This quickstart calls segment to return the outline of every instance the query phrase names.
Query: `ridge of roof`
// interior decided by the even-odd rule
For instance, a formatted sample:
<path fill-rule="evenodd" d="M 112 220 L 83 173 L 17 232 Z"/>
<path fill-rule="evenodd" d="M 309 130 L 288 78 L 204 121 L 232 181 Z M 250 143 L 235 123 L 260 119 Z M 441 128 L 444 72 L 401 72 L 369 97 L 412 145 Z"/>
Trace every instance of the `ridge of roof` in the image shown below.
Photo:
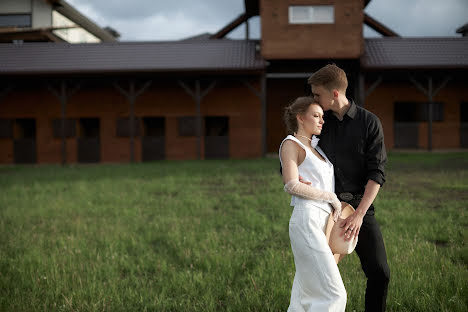
<path fill-rule="evenodd" d="M 0 44 L 0 74 L 41 74 L 60 73 L 64 74 L 87 73 L 123 72 L 127 73 L 148 72 L 160 73 L 165 72 L 217 72 L 221 71 L 242 72 L 260 72 L 265 69 L 266 63 L 259 55 L 257 51 L 257 45 L 255 41 L 236 40 L 208 40 L 202 41 L 136 42 L 114 42 L 73 44 L 69 43 L 29 42 L 18 44 L 6 43 Z"/>
<path fill-rule="evenodd" d="M 361 65 L 367 69 L 420 69 L 431 68 L 435 69 L 458 68 L 468 68 L 468 37 L 392 37 L 388 38 L 365 38 L 365 51 L 361 58 Z"/>
<path fill-rule="evenodd" d="M 198 45 L 202 44 L 207 45 L 225 45 L 232 44 L 230 45 L 249 44 L 255 44 L 261 42 L 258 40 L 232 39 L 227 40 L 219 39 L 201 39 L 199 40 L 182 40 L 152 41 L 117 41 L 95 42 L 74 43 L 64 42 L 25 42 L 19 45 L 11 43 L 0 43 L 0 45 L 9 45 L 22 46 L 33 45 L 37 46 L 44 45 L 58 46 L 63 45 L 76 46 L 74 47 L 85 46 L 102 46 L 115 45 L 119 46 L 132 45 Z"/>
<path fill-rule="evenodd" d="M 446 36 L 418 37 L 412 37 L 406 36 L 408 37 L 388 37 L 368 38 L 364 38 L 365 41 L 392 41 L 390 40 L 397 41 L 409 41 L 413 40 L 418 41 L 426 41 L 445 40 L 452 40 L 456 41 L 463 40 L 467 40 L 467 38 L 465 37 L 453 36 L 448 37 Z"/>

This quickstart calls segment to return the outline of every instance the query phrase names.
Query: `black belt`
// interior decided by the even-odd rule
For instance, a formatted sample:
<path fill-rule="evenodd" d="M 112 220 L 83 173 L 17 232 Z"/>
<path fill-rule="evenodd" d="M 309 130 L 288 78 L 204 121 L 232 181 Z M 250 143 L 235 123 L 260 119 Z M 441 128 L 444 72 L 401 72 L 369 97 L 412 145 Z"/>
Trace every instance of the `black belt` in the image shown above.
<path fill-rule="evenodd" d="M 338 196 L 339 199 L 345 202 L 347 202 L 355 200 L 361 200 L 363 196 L 362 194 L 355 194 L 348 192 L 342 192 L 344 193 L 339 193 Z"/>

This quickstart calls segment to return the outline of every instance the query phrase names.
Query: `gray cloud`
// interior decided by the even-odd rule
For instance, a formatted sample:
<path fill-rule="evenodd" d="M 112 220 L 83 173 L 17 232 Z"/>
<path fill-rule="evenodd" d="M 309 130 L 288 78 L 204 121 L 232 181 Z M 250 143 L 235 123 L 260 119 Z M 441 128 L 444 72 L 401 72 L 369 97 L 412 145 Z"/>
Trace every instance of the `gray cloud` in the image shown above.
<path fill-rule="evenodd" d="M 81 0 L 69 0 L 68 2 L 100 25 L 104 26 L 108 25 L 117 30 L 122 34 L 121 40 L 175 40 L 199 34 L 205 32 L 215 32 L 244 11 L 244 2 L 240 0 L 218 0 L 192 1 L 188 0 L 168 1 L 139 0 L 133 1 L 109 0 L 105 1 Z"/>
<path fill-rule="evenodd" d="M 458 36 L 455 31 L 459 27 L 468 22 L 468 0 L 447 0 L 443 1 L 433 0 L 394 0 L 390 1 L 380 0 L 372 0 L 366 9 L 366 13 L 375 18 L 402 36 Z"/>
<path fill-rule="evenodd" d="M 244 0 L 202 0 L 198 1 L 188 0 L 167 1 L 141 0 L 128 1 L 118 0 L 68 0 L 69 3 L 101 26 L 111 26 L 122 34 L 121 40 L 176 40 L 206 32 L 214 33 L 220 29 L 244 11 Z M 468 21 L 468 0 L 391 0 L 372 0 L 366 9 L 367 13 L 402 36 L 458 36 L 454 31 Z M 251 37 L 260 38 L 260 18 L 252 18 L 250 23 Z M 245 29 L 241 26 L 230 34 L 230 38 L 243 38 Z M 370 28 L 364 27 L 364 37 L 380 36 Z"/>

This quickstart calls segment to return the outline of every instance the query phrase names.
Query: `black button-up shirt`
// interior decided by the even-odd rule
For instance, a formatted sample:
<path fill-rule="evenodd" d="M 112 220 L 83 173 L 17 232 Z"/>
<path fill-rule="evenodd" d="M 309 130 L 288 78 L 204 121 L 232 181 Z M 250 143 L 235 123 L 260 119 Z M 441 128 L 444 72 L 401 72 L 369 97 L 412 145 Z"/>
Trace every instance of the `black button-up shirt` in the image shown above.
<path fill-rule="evenodd" d="M 323 129 L 320 136 L 319 145 L 333 164 L 335 171 L 335 192 L 338 194 L 342 192 L 348 192 L 362 194 L 369 179 L 383 185 L 385 181 L 384 165 L 387 159 L 384 141 L 383 130 L 380 121 L 377 116 L 363 108 L 358 106 L 350 100 L 351 106 L 341 122 L 331 111 L 325 112 Z"/>

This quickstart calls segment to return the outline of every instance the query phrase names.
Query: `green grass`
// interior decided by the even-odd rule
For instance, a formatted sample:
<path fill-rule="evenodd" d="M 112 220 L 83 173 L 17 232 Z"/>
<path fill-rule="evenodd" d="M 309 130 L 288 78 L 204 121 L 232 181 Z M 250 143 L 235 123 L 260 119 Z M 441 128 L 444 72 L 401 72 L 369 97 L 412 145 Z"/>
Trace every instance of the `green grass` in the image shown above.
<path fill-rule="evenodd" d="M 288 206 L 289 196 L 282 189 L 277 160 L 163 162 L 131 165 L 29 166 L 0 166 L 0 311 L 287 311 L 294 271 L 294 263 L 288 235 L 288 222 L 292 209 Z M 468 311 L 468 217 L 468 153 L 436 154 L 390 154 L 387 181 L 376 202 L 376 214 L 384 236 L 391 273 L 387 311 Z M 363 311 L 365 280 L 357 255 L 351 254 L 339 265 L 348 294 L 347 311 Z"/>

